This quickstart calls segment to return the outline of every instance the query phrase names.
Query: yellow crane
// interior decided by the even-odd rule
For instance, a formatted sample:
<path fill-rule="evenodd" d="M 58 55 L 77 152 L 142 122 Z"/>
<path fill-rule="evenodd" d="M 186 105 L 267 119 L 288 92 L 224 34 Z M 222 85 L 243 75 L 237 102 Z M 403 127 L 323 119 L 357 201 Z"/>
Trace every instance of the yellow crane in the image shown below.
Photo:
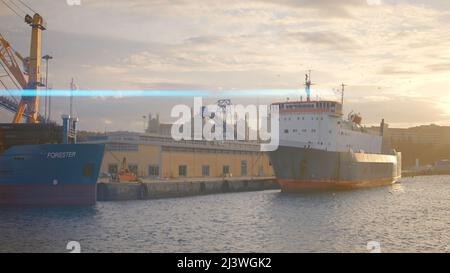
<path fill-rule="evenodd" d="M 41 69 L 42 31 L 45 30 L 43 17 L 36 13 L 31 17 L 28 13 L 25 17 L 25 22 L 32 28 L 31 37 L 29 57 L 28 58 L 24 58 L 12 48 L 9 42 L 0 34 L 0 60 L 10 72 L 12 76 L 22 88 L 32 92 L 32 96 L 27 95 L 22 97 L 20 101 L 13 119 L 13 123 L 19 123 L 24 116 L 25 110 L 31 113 L 30 114 L 27 119 L 27 123 L 38 123 L 39 104 L 38 91 L 41 85 Z M 22 71 L 16 58 L 18 58 L 25 68 L 27 75 Z"/>

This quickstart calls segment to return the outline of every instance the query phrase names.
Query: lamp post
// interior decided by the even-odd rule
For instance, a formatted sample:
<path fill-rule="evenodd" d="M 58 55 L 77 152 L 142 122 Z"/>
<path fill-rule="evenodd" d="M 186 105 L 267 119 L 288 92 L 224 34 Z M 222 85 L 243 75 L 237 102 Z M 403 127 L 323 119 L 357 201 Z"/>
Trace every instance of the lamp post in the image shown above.
<path fill-rule="evenodd" d="M 144 115 L 142 115 L 144 128 L 144 134 L 146 131 L 146 116 Z"/>
<path fill-rule="evenodd" d="M 47 123 L 50 119 L 51 109 L 51 95 L 49 98 L 48 93 L 48 78 L 49 64 L 49 60 L 53 59 L 53 57 L 47 54 L 41 58 L 44 59 L 46 62 L 46 78 L 45 83 L 46 89 L 45 108 L 44 112 L 46 113 L 44 115 L 46 120 Z M 47 106 L 47 100 L 48 102 L 48 107 Z M 47 111 L 47 107 L 48 109 Z M 48 116 L 47 114 L 48 112 Z"/>

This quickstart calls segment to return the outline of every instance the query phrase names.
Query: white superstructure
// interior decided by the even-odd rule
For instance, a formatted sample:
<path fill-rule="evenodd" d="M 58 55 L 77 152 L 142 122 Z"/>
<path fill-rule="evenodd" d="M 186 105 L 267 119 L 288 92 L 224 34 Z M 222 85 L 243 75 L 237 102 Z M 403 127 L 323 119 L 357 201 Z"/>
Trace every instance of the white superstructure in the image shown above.
<path fill-rule="evenodd" d="M 294 102 L 285 102 L 272 104 L 279 106 L 280 120 L 279 126 L 280 130 L 280 145 L 324 150 L 331 151 L 349 151 L 371 153 L 381 153 L 382 145 L 382 136 L 380 132 L 376 132 L 368 131 L 359 124 L 360 117 L 356 115 L 349 116 L 349 120 L 342 119 L 342 103 L 331 101 L 296 101 Z"/>

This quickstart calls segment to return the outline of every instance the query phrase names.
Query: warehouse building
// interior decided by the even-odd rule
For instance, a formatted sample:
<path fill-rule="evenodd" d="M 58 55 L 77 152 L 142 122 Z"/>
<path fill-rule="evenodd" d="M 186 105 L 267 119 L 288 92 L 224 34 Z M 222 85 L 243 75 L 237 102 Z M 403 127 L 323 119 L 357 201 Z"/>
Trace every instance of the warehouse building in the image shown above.
<path fill-rule="evenodd" d="M 92 136 L 87 141 L 91 143 L 105 143 L 105 153 L 101 169 L 101 173 L 114 176 L 120 169 L 124 158 L 126 158 L 128 169 L 139 177 L 144 178 L 165 179 L 207 177 L 268 177 L 274 175 L 272 168 L 267 155 L 259 150 L 259 145 L 253 142 L 225 141 L 206 141 L 202 140 L 192 141 L 175 141 L 169 136 L 147 133 L 115 132 L 100 136 Z"/>

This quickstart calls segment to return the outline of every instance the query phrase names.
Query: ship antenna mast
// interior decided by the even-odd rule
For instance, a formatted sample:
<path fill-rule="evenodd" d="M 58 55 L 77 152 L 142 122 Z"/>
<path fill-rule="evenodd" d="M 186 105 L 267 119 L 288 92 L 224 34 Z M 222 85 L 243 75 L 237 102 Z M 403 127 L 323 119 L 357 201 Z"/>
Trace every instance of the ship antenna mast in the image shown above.
<path fill-rule="evenodd" d="M 77 87 L 75 83 L 73 78 L 71 79 L 70 88 L 70 93 L 69 110 L 70 116 L 72 119 L 73 115 L 73 93 L 75 89 L 76 91 Z"/>
<path fill-rule="evenodd" d="M 311 85 L 311 70 L 309 70 L 307 75 L 306 73 L 305 76 L 305 91 L 307 96 L 307 100 L 309 103 L 310 99 Z"/>
<path fill-rule="evenodd" d="M 341 85 L 342 89 L 341 90 L 341 104 L 343 108 L 344 100 L 344 94 L 345 86 L 346 86 L 343 82 Z"/>

